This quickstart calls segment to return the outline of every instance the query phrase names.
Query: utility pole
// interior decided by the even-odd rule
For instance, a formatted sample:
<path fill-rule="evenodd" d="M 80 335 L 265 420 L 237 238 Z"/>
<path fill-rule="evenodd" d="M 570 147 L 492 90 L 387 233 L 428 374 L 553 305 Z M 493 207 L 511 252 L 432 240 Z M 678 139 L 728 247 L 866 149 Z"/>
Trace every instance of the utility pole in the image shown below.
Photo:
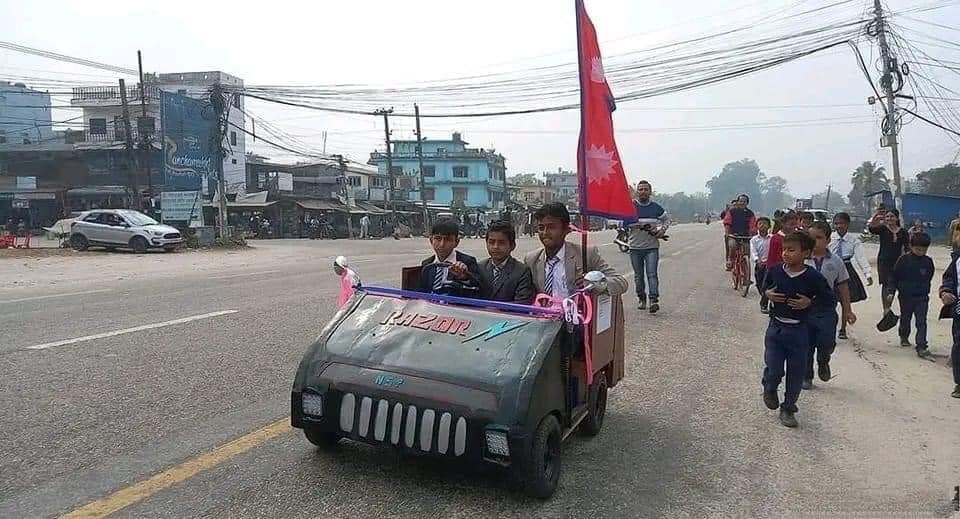
<path fill-rule="evenodd" d="M 419 172 L 420 196 L 422 204 L 423 218 L 423 225 L 425 234 L 429 232 L 430 227 L 429 214 L 426 196 L 426 188 L 424 172 L 422 145 L 423 140 L 421 132 L 420 119 L 420 114 L 418 105 L 415 102 L 414 106 L 415 110 L 416 132 L 417 143 L 416 150 L 418 162 Z"/>
<path fill-rule="evenodd" d="M 881 59 L 883 63 L 883 74 L 880 81 L 883 92 L 886 98 L 886 123 L 880 145 L 890 147 L 892 155 L 892 167 L 894 176 L 895 204 L 898 209 L 902 208 L 902 192 L 899 155 L 896 122 L 896 108 L 895 93 L 893 89 L 893 77 L 897 70 L 897 59 L 891 55 L 886 36 L 886 31 L 884 15 L 881 0 L 874 0 L 874 9 L 876 28 L 880 49 Z"/>
<path fill-rule="evenodd" d="M 141 51 L 137 50 L 140 87 L 141 113 L 144 123 L 138 125 L 138 134 L 140 143 L 142 167 L 145 167 L 148 187 L 148 194 L 150 202 L 150 208 L 152 214 L 154 193 L 153 188 L 150 156 L 150 152 L 152 136 L 148 132 L 146 125 L 147 110 L 146 105 L 146 86 L 145 88 Z"/>
<path fill-rule="evenodd" d="M 394 198 L 395 198 L 395 181 L 392 166 L 392 155 L 390 134 L 389 125 L 389 114 L 393 113 L 393 107 L 389 109 L 379 109 L 374 112 L 375 115 L 382 115 L 384 120 L 384 126 L 386 149 L 386 155 L 389 183 L 389 198 L 394 226 L 396 223 L 396 210 Z"/>
<path fill-rule="evenodd" d="M 338 161 L 338 167 L 340 172 L 341 186 L 342 193 L 347 207 L 347 221 L 348 235 L 351 240 L 354 236 L 352 224 L 352 216 L 349 211 L 350 206 L 349 201 L 349 190 L 348 179 L 346 173 L 346 162 L 343 156 L 338 154 L 332 156 Z"/>
<path fill-rule="evenodd" d="M 226 186 L 223 165 L 224 156 L 223 139 L 226 133 L 227 123 L 225 119 L 225 100 L 221 84 L 218 82 L 213 85 L 210 96 L 210 101 L 214 111 L 217 123 L 215 134 L 211 136 L 211 145 L 214 152 L 214 165 L 217 177 L 219 198 L 219 229 L 221 240 L 228 240 Z"/>
<path fill-rule="evenodd" d="M 830 198 L 832 190 L 832 183 L 828 183 L 828 188 L 826 194 L 825 206 L 824 208 L 825 210 L 829 210 L 829 206 Z"/>
<path fill-rule="evenodd" d="M 133 150 L 133 142 L 129 117 L 129 110 L 128 101 L 126 93 L 125 81 L 120 79 L 119 84 L 122 107 L 122 116 L 124 131 L 125 146 L 126 150 L 128 165 L 128 172 L 130 187 L 133 193 L 134 201 L 134 208 L 141 210 L 142 206 L 137 179 L 137 175 Z"/>

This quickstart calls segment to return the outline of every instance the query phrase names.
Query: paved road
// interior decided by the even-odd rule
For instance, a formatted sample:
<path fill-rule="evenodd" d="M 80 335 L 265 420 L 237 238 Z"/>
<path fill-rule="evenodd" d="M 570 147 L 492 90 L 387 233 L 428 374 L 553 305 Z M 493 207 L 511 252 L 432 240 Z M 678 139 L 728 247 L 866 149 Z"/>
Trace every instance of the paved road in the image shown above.
<path fill-rule="evenodd" d="M 512 491 L 497 473 L 476 472 L 347 442 L 333 455 L 318 452 L 287 424 L 290 382 L 303 351 L 332 313 L 336 285 L 328 269 L 331 256 L 348 253 L 366 282 L 396 284 L 399 266 L 422 259 L 427 248 L 423 240 L 361 242 L 279 241 L 264 243 L 241 264 L 210 255 L 197 257 L 215 267 L 176 272 L 150 268 L 170 257 L 161 255 L 80 256 L 57 264 L 60 269 L 107 261 L 120 271 L 147 268 L 149 275 L 113 277 L 108 273 L 66 285 L 37 285 L 29 290 L 0 288 L 0 454 L 0 517 L 50 517 L 74 511 L 130 517 L 224 516 L 229 517 L 530 517 L 779 516 L 785 513 L 894 512 L 946 517 L 952 488 L 960 483 L 960 402 L 949 400 L 949 372 L 939 364 L 922 361 L 886 343 L 863 322 L 839 351 L 834 368 L 839 378 L 801 396 L 800 429 L 787 431 L 762 404 L 759 394 L 763 322 L 753 293 L 746 301 L 733 293 L 721 268 L 717 226 L 677 226 L 665 246 L 661 272 L 664 309 L 655 317 L 630 308 L 627 313 L 627 377 L 612 394 L 604 431 L 592 441 L 575 437 L 565 447 L 564 474 L 557 495 L 548 502 L 533 502 Z M 611 233 L 591 235 L 613 266 L 629 273 L 628 258 L 610 245 Z M 482 243 L 465 239 L 463 250 L 478 253 Z M 524 238 L 519 250 L 529 250 L 535 243 Z"/>

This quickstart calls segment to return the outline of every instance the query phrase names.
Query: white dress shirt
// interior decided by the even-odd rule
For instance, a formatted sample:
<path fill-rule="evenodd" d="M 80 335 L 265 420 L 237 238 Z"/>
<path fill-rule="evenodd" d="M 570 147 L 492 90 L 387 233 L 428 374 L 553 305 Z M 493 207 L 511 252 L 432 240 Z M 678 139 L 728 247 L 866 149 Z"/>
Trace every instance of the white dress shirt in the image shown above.
<path fill-rule="evenodd" d="M 751 238 L 750 243 L 751 260 L 754 265 L 759 263 L 766 264 L 768 259 L 770 240 L 772 236 L 768 234 L 764 236 L 757 234 Z"/>
<path fill-rule="evenodd" d="M 554 280 L 549 279 L 550 271 L 550 258 L 545 255 L 544 268 L 544 284 L 549 284 L 553 287 L 552 296 L 555 298 L 565 298 L 569 296 L 567 285 L 565 263 L 565 243 L 557 252 L 555 256 L 559 261 L 554 268 Z"/>
<path fill-rule="evenodd" d="M 861 271 L 865 277 L 872 278 L 872 270 L 868 259 L 867 258 L 863 244 L 859 238 L 848 233 L 841 237 L 838 233 L 834 232 L 831 237 L 831 241 L 829 245 L 829 250 L 834 254 L 839 256 L 845 261 L 849 261 Z"/>

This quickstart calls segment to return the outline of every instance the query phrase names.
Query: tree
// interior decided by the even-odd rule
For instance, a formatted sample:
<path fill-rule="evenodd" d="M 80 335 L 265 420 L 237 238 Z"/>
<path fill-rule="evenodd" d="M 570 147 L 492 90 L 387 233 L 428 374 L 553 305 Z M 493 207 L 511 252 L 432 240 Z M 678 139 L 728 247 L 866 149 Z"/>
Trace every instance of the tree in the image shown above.
<path fill-rule="evenodd" d="M 763 194 L 763 201 L 762 206 L 768 214 L 773 214 L 777 209 L 791 206 L 792 198 L 787 189 L 787 180 L 779 176 L 774 176 L 765 179 L 761 186 Z"/>
<path fill-rule="evenodd" d="M 844 210 L 848 208 L 847 200 L 843 195 L 835 191 L 830 191 L 830 198 L 828 203 L 827 198 L 827 190 L 811 195 L 813 208 L 826 208 L 834 212 Z"/>
<path fill-rule="evenodd" d="M 680 223 L 691 222 L 695 220 L 694 215 L 703 214 L 709 209 L 708 196 L 704 193 L 696 193 L 689 195 L 683 192 L 670 194 L 664 193 L 662 194 L 654 193 L 654 199 L 658 203 L 668 212 L 672 220 Z"/>
<path fill-rule="evenodd" d="M 721 171 L 707 182 L 706 186 L 710 193 L 709 198 L 711 208 L 722 209 L 734 198 L 738 195 L 744 193 L 750 197 L 754 210 L 760 211 L 764 209 L 763 193 L 761 186 L 767 179 L 753 159 L 744 159 L 739 161 L 726 164 Z"/>
<path fill-rule="evenodd" d="M 950 163 L 940 167 L 927 170 L 918 174 L 916 178 L 923 193 L 941 195 L 960 196 L 960 167 L 955 163 Z"/>
<path fill-rule="evenodd" d="M 890 189 L 890 184 L 883 167 L 877 167 L 873 162 L 865 161 L 853 172 L 851 180 L 852 187 L 848 197 L 850 205 L 860 210 L 862 214 L 866 215 L 868 211 L 867 205 L 868 201 L 866 197 L 870 193 Z"/>

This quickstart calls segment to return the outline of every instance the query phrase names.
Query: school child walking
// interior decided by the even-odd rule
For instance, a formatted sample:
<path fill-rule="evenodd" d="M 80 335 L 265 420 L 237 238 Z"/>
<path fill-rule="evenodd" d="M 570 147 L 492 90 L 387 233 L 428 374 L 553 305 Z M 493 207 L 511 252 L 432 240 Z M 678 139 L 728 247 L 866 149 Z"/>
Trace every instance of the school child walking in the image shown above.
<path fill-rule="evenodd" d="M 764 404 L 771 410 L 779 409 L 779 419 L 784 426 L 793 428 L 799 426 L 795 415 L 798 409 L 796 404 L 800 395 L 807 364 L 807 352 L 810 344 L 809 335 L 810 306 L 823 300 L 833 301 L 833 293 L 825 278 L 814 269 L 806 267 L 805 260 L 813 251 L 816 242 L 805 232 L 793 232 L 782 237 L 782 262 L 768 269 L 764 286 L 767 297 L 772 304 L 770 311 L 770 321 L 765 335 L 764 354 L 765 366 L 762 379 Z M 779 386 L 785 375 L 786 381 L 783 403 L 779 398 Z"/>

